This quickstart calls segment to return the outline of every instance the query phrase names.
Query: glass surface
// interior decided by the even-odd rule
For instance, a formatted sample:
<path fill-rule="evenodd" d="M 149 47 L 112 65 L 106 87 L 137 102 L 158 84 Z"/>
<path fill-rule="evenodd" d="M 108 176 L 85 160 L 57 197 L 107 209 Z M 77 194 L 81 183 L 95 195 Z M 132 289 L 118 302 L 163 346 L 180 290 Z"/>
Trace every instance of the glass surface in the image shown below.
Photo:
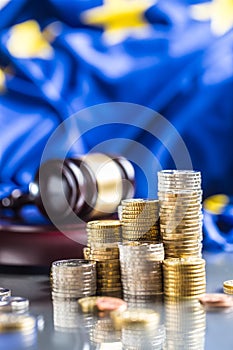
<path fill-rule="evenodd" d="M 111 349 L 128 349 L 122 346 L 122 340 L 131 349 L 138 349 L 139 343 L 144 344 L 144 350 L 157 349 L 187 350 L 191 349 L 204 350 L 233 350 L 233 309 L 223 309 L 211 311 L 205 309 L 196 301 L 175 303 L 165 303 L 161 301 L 157 301 L 151 304 L 138 304 L 141 306 L 155 309 L 160 315 L 160 321 L 156 333 L 151 334 L 148 330 L 144 332 L 138 331 L 136 335 L 126 329 L 122 333 L 122 338 L 119 332 L 113 332 L 108 318 L 102 318 L 89 314 L 82 315 L 78 312 L 77 303 L 68 301 L 51 303 L 49 277 L 45 275 L 18 275 L 0 274 L 0 287 L 11 288 L 13 296 L 23 296 L 30 299 L 30 307 L 29 312 L 36 317 L 42 314 L 44 321 L 44 330 L 42 319 L 39 317 L 39 329 L 33 343 L 26 342 L 23 349 L 52 350 L 66 350 Z M 233 254 L 211 254 L 203 254 L 207 261 L 207 292 L 222 292 L 222 284 L 225 280 L 233 279 Z M 0 349 L 7 349 L 4 344 L 16 341 L 13 334 L 0 335 Z"/>

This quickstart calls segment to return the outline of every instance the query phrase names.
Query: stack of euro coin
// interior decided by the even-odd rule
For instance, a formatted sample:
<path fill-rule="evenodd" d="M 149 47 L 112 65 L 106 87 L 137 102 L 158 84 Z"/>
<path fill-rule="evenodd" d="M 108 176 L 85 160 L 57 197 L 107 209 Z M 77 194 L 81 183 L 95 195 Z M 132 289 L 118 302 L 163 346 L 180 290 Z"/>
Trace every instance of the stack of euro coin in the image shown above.
<path fill-rule="evenodd" d="M 163 293 L 162 266 L 162 262 L 164 258 L 164 249 L 162 243 L 157 243 L 140 242 L 134 241 L 136 242 L 126 242 L 119 244 L 120 254 L 121 274 L 123 289 L 124 300 L 133 296 L 145 298 L 145 296 L 150 297 Z"/>
<path fill-rule="evenodd" d="M 56 261 L 52 263 L 51 273 L 52 299 L 60 298 L 65 299 L 77 299 L 86 296 L 91 296 L 96 294 L 96 262 L 82 259 L 70 259 L 64 260 Z"/>
<path fill-rule="evenodd" d="M 97 275 L 97 294 L 100 295 L 104 294 L 107 295 L 112 295 L 121 296 L 122 287 L 120 270 L 119 251 L 118 244 L 121 240 L 121 224 L 119 220 L 100 220 L 96 221 L 91 221 L 87 223 L 88 247 L 84 248 L 84 258 L 96 261 Z"/>
<path fill-rule="evenodd" d="M 206 279 L 205 264 L 205 260 L 200 258 L 191 257 L 189 258 L 176 258 L 164 259 L 163 264 L 164 293 L 166 297 L 173 298 L 181 299 L 186 298 L 196 298 L 201 295 L 205 293 L 206 289 Z"/>
<path fill-rule="evenodd" d="M 167 337 L 166 342 L 166 350 L 181 349 L 185 350 L 187 349 L 200 350 L 204 350 L 205 346 L 206 315 L 205 309 L 201 305 L 198 300 L 193 300 L 177 302 L 170 300 L 165 300 L 165 313 L 166 333 Z"/>
<path fill-rule="evenodd" d="M 165 249 L 165 258 L 186 257 L 192 256 L 201 257 L 202 245 L 202 203 L 201 176 L 200 172 L 192 171 L 166 170 L 158 172 L 158 195 L 160 203 L 160 230 Z"/>
<path fill-rule="evenodd" d="M 223 289 L 224 293 L 228 294 L 233 295 L 233 280 L 228 280 L 224 282 L 223 285 Z"/>
<path fill-rule="evenodd" d="M 122 225 L 122 241 L 146 241 L 159 242 L 160 238 L 159 229 L 159 221 L 158 223 L 159 215 L 159 200 L 141 199 L 126 199 L 121 202 L 121 208 L 120 212 Z"/>

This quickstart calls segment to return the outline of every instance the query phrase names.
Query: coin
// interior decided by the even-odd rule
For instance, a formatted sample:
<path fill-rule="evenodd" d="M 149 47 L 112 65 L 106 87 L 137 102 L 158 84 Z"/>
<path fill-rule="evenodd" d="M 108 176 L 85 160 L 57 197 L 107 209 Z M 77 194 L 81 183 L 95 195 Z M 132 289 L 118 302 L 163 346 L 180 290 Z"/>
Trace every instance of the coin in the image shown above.
<path fill-rule="evenodd" d="M 36 326 L 36 320 L 34 317 L 27 315 L 7 314 L 0 314 L 0 333 L 10 332 L 15 331 L 19 331 L 26 332 L 34 330 Z"/>
<path fill-rule="evenodd" d="M 12 310 L 11 306 L 9 302 L 5 300 L 0 300 L 0 313 L 3 312 L 5 312 L 12 311 Z"/>
<path fill-rule="evenodd" d="M 229 294 L 233 294 L 233 280 L 228 280 L 224 282 L 223 285 L 223 289 L 224 293 Z"/>
<path fill-rule="evenodd" d="M 96 303 L 97 307 L 100 311 L 112 311 L 116 310 L 121 311 L 125 311 L 127 308 L 127 303 L 123 300 L 119 298 L 107 297 L 100 297 L 97 301 Z"/>
<path fill-rule="evenodd" d="M 88 313 L 89 312 L 95 312 L 97 309 L 97 300 L 101 297 L 86 297 L 78 300 L 78 304 L 80 305 L 82 312 Z"/>
<path fill-rule="evenodd" d="M 134 329 L 142 327 L 149 329 L 157 326 L 159 322 L 160 318 L 160 317 L 159 313 L 155 312 L 154 310 L 148 309 L 140 309 L 134 308 L 136 309 L 128 309 L 124 311 L 123 312 L 118 310 L 116 311 L 111 311 L 110 315 L 113 321 L 115 329 L 119 330 L 123 327 L 127 325 Z"/>
<path fill-rule="evenodd" d="M 208 293 L 199 298 L 200 303 L 208 307 L 224 308 L 233 307 L 233 301 L 232 297 L 229 296 L 224 294 L 218 293 Z"/>
<path fill-rule="evenodd" d="M 12 310 L 25 310 L 29 308 L 29 300 L 27 298 L 15 296 L 9 296 L 2 299 L 5 301 L 10 305 Z"/>
<path fill-rule="evenodd" d="M 0 299 L 4 297 L 11 296 L 11 290 L 7 288 L 0 287 Z"/>

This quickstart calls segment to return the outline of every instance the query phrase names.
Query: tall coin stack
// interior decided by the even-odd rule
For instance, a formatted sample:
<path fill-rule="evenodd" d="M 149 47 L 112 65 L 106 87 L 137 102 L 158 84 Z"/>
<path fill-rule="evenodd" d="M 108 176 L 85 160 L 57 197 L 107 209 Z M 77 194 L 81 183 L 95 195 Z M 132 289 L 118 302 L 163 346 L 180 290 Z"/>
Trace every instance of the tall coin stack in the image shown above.
<path fill-rule="evenodd" d="M 158 244 L 139 242 L 125 242 L 119 245 L 120 255 L 121 273 L 124 299 L 126 300 L 131 299 L 133 295 L 138 298 L 150 297 L 158 295 L 163 292 L 162 265 L 162 262 L 164 258 L 164 249 L 162 243 Z"/>
<path fill-rule="evenodd" d="M 121 290 L 122 290 L 120 269 L 119 252 L 118 244 L 121 240 L 121 224 L 119 220 L 97 220 L 88 222 L 87 225 L 88 247 L 84 248 L 84 258 L 96 261 L 97 275 L 97 294 L 99 295 L 104 294 L 121 296 Z"/>
<path fill-rule="evenodd" d="M 165 297 L 177 299 L 190 298 L 196 298 L 201 295 L 205 293 L 206 289 L 206 279 L 205 264 L 205 260 L 200 258 L 191 257 L 189 258 L 175 258 L 165 259 L 163 262 L 164 291 Z"/>
<path fill-rule="evenodd" d="M 80 259 L 70 259 L 64 260 L 56 261 L 52 263 L 51 272 L 52 295 L 52 299 L 76 299 L 87 296 L 91 296 L 96 294 L 96 262 Z"/>
<path fill-rule="evenodd" d="M 202 243 L 202 203 L 201 176 L 200 172 L 195 171 L 167 170 L 158 172 L 158 195 L 160 203 L 160 230 L 164 245 L 166 258 L 185 257 L 192 256 L 201 257 Z"/>
<path fill-rule="evenodd" d="M 204 309 L 198 300 L 184 301 L 178 303 L 173 301 L 168 301 L 168 299 L 165 303 L 165 315 L 167 336 L 167 340 L 166 349 L 169 350 L 179 349 L 182 350 L 190 349 L 195 350 L 204 350 L 205 346 L 206 313 Z"/>
<path fill-rule="evenodd" d="M 122 241 L 144 241 L 159 242 L 160 239 L 158 217 L 159 218 L 159 200 L 139 199 L 126 199 L 121 201 L 121 211 L 122 233 Z"/>

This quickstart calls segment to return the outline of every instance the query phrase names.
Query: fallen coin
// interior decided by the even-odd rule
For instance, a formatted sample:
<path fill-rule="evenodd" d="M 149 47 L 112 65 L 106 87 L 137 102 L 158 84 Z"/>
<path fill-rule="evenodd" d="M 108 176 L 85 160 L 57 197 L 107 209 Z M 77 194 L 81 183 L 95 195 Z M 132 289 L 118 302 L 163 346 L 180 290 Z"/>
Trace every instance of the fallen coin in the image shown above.
<path fill-rule="evenodd" d="M 127 303 L 123 300 L 119 298 L 111 297 L 107 297 L 101 297 L 97 299 L 96 304 L 98 310 L 103 311 L 114 311 L 116 310 L 121 311 L 125 311 L 127 308 Z"/>
<path fill-rule="evenodd" d="M 218 293 L 207 293 L 200 297 L 199 298 L 200 303 L 203 305 L 213 307 L 233 307 L 233 301 L 232 297 L 229 296 L 224 294 Z"/>

